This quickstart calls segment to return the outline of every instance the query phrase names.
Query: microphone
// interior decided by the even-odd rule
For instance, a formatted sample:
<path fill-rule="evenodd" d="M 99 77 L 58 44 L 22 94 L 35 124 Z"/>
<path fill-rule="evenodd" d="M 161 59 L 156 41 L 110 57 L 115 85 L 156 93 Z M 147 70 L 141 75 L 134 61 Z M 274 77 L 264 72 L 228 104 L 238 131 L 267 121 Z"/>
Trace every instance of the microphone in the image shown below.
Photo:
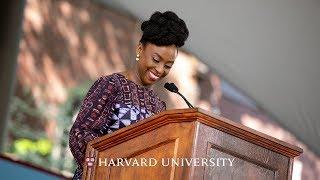
<path fill-rule="evenodd" d="M 171 92 L 176 93 L 182 97 L 188 106 L 190 108 L 194 108 L 188 100 L 180 93 L 178 89 L 174 83 L 167 83 L 169 82 L 165 83 L 164 87 Z"/>

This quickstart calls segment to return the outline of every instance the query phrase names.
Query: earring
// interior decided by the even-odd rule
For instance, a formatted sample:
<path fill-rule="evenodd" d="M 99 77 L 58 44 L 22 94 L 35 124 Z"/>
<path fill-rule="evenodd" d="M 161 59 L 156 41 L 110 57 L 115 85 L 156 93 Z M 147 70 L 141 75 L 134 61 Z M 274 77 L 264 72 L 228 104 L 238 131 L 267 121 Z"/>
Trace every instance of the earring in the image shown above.
<path fill-rule="evenodd" d="M 138 53 L 136 56 L 136 61 L 139 61 L 140 59 L 140 55 Z"/>

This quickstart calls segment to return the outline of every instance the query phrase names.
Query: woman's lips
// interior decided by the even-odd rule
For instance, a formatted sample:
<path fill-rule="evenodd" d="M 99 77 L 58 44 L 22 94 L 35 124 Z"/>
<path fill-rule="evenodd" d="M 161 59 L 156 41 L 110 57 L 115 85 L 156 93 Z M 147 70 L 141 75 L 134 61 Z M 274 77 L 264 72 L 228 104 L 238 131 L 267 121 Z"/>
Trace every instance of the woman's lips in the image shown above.
<path fill-rule="evenodd" d="M 159 76 L 157 76 L 150 71 L 148 71 L 149 78 L 153 81 L 155 81 L 159 79 Z"/>

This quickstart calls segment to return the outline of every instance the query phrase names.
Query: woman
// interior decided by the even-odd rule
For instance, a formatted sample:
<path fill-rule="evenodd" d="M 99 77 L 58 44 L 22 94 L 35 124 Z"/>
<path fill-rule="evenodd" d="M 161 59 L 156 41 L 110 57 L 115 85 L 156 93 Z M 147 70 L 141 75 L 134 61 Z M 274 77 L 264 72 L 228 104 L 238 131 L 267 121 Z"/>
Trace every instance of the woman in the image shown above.
<path fill-rule="evenodd" d="M 112 132 L 155 114 L 165 110 L 167 105 L 149 88 L 168 74 L 178 54 L 178 48 L 184 45 L 189 33 L 184 21 L 171 11 L 163 12 L 155 12 L 148 20 L 143 22 L 141 26 L 143 33 L 140 41 L 136 49 L 136 62 L 134 67 L 124 72 L 114 73 L 110 75 L 101 77 L 95 82 L 89 90 L 81 106 L 80 111 L 70 131 L 69 146 L 78 166 L 73 179 L 81 179 L 82 175 L 82 168 L 85 161 L 85 151 L 87 143 L 93 139 Z"/>

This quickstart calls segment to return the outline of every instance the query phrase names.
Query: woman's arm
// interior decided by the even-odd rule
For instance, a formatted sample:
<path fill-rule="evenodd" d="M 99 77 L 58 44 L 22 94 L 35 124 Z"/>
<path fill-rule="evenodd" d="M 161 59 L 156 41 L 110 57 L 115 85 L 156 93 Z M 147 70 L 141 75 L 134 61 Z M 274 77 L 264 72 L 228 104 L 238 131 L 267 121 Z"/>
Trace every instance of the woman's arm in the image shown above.
<path fill-rule="evenodd" d="M 160 112 L 165 111 L 166 111 L 167 107 L 165 102 L 163 100 L 161 103 L 162 105 L 160 109 Z"/>
<path fill-rule="evenodd" d="M 69 145 L 72 153 L 78 165 L 82 167 L 84 162 L 87 143 L 94 139 L 99 135 L 94 131 L 94 127 L 98 124 L 102 124 L 98 122 L 103 120 L 103 118 L 100 118 L 103 111 L 111 105 L 115 93 L 114 88 L 115 90 L 114 82 L 108 77 L 101 77 L 92 85 L 83 101 L 76 119 L 70 131 L 69 138 Z"/>

